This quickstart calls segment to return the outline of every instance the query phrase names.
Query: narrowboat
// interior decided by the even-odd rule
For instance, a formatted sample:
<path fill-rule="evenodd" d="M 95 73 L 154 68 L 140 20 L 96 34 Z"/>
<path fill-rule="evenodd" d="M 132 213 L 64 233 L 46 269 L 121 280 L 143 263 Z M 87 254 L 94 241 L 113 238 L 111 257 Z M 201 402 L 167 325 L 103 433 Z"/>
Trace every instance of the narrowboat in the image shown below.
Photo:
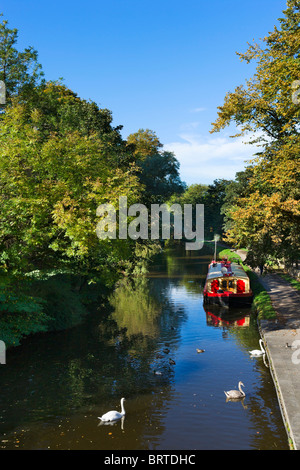
<path fill-rule="evenodd" d="M 248 276 L 242 267 L 237 263 L 226 260 L 218 261 L 219 262 L 213 260 L 208 267 L 208 271 L 203 292 L 204 303 L 215 303 L 224 306 L 244 305 L 249 306 L 253 300 L 253 293 L 250 287 L 250 281 Z"/>

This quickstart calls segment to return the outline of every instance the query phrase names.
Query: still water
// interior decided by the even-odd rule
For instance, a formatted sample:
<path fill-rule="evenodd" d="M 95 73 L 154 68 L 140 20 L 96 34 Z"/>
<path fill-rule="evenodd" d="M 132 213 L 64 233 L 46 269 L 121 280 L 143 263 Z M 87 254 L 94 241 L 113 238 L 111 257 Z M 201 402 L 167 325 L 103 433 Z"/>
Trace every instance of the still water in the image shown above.
<path fill-rule="evenodd" d="M 277 450 L 288 449 L 288 442 L 267 360 L 260 358 L 251 359 L 247 350 L 258 348 L 259 335 L 255 320 L 248 309 L 224 311 L 203 307 L 202 290 L 209 259 L 207 256 L 169 251 L 158 257 L 148 277 L 121 285 L 110 298 L 110 308 L 105 310 L 99 305 L 81 326 L 66 331 L 41 335 L 27 339 L 21 346 L 8 351 L 6 365 L 0 366 L 1 395 L 0 400 L 0 449 L 81 449 L 130 450 L 272 449 Z M 112 409 L 120 410 L 120 397 L 125 397 L 126 418 L 112 425 L 101 425 L 98 416 Z M 240 379 L 245 385 L 246 398 L 242 401 L 234 402 L 226 401 L 224 391 L 236 388 Z"/>

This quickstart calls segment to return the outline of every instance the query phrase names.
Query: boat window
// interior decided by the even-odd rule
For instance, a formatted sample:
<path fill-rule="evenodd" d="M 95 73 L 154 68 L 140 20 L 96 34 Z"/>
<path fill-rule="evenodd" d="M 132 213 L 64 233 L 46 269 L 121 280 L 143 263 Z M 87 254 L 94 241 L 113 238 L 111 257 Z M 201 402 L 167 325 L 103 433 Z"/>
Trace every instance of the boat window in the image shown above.
<path fill-rule="evenodd" d="M 227 288 L 227 280 L 222 280 L 222 284 L 221 282 L 222 288 Z"/>
<path fill-rule="evenodd" d="M 228 284 L 229 288 L 233 288 L 234 286 L 234 281 L 233 280 L 229 280 Z"/>

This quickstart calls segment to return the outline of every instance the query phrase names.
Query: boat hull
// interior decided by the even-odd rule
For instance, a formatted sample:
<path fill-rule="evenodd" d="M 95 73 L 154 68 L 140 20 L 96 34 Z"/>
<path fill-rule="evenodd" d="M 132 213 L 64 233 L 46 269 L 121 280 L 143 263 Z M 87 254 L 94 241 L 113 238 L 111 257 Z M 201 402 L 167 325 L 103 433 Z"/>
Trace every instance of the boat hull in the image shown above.
<path fill-rule="evenodd" d="M 221 294 L 215 293 L 217 294 L 204 293 L 204 303 L 209 304 L 213 304 L 223 306 L 251 306 L 253 299 L 253 293 L 241 294 L 225 293 L 219 293 Z"/>

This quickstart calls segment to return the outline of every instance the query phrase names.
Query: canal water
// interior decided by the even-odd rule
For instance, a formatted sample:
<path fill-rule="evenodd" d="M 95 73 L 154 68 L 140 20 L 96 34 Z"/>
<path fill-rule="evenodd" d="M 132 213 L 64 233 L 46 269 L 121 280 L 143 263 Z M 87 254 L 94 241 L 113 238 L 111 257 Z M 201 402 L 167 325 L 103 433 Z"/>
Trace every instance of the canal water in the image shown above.
<path fill-rule="evenodd" d="M 269 449 L 279 450 L 288 449 L 287 436 L 282 419 L 274 386 L 266 358 L 251 358 L 248 351 L 258 347 L 259 334 L 254 316 L 249 309 L 231 309 L 227 311 L 204 307 L 202 293 L 209 257 L 203 255 L 169 250 L 157 258 L 147 278 L 123 282 L 111 297 L 109 308 L 97 307 L 80 326 L 61 332 L 43 334 L 28 339 L 20 346 L 8 351 L 6 365 L 0 366 L 0 449 L 54 449 L 157 450 Z M 112 409 L 120 410 L 120 400 L 125 397 L 126 418 L 112 425 L 101 424 L 98 416 Z M 227 401 L 223 390 L 236 389 L 239 381 L 244 382 L 246 395 L 242 401 Z"/>

